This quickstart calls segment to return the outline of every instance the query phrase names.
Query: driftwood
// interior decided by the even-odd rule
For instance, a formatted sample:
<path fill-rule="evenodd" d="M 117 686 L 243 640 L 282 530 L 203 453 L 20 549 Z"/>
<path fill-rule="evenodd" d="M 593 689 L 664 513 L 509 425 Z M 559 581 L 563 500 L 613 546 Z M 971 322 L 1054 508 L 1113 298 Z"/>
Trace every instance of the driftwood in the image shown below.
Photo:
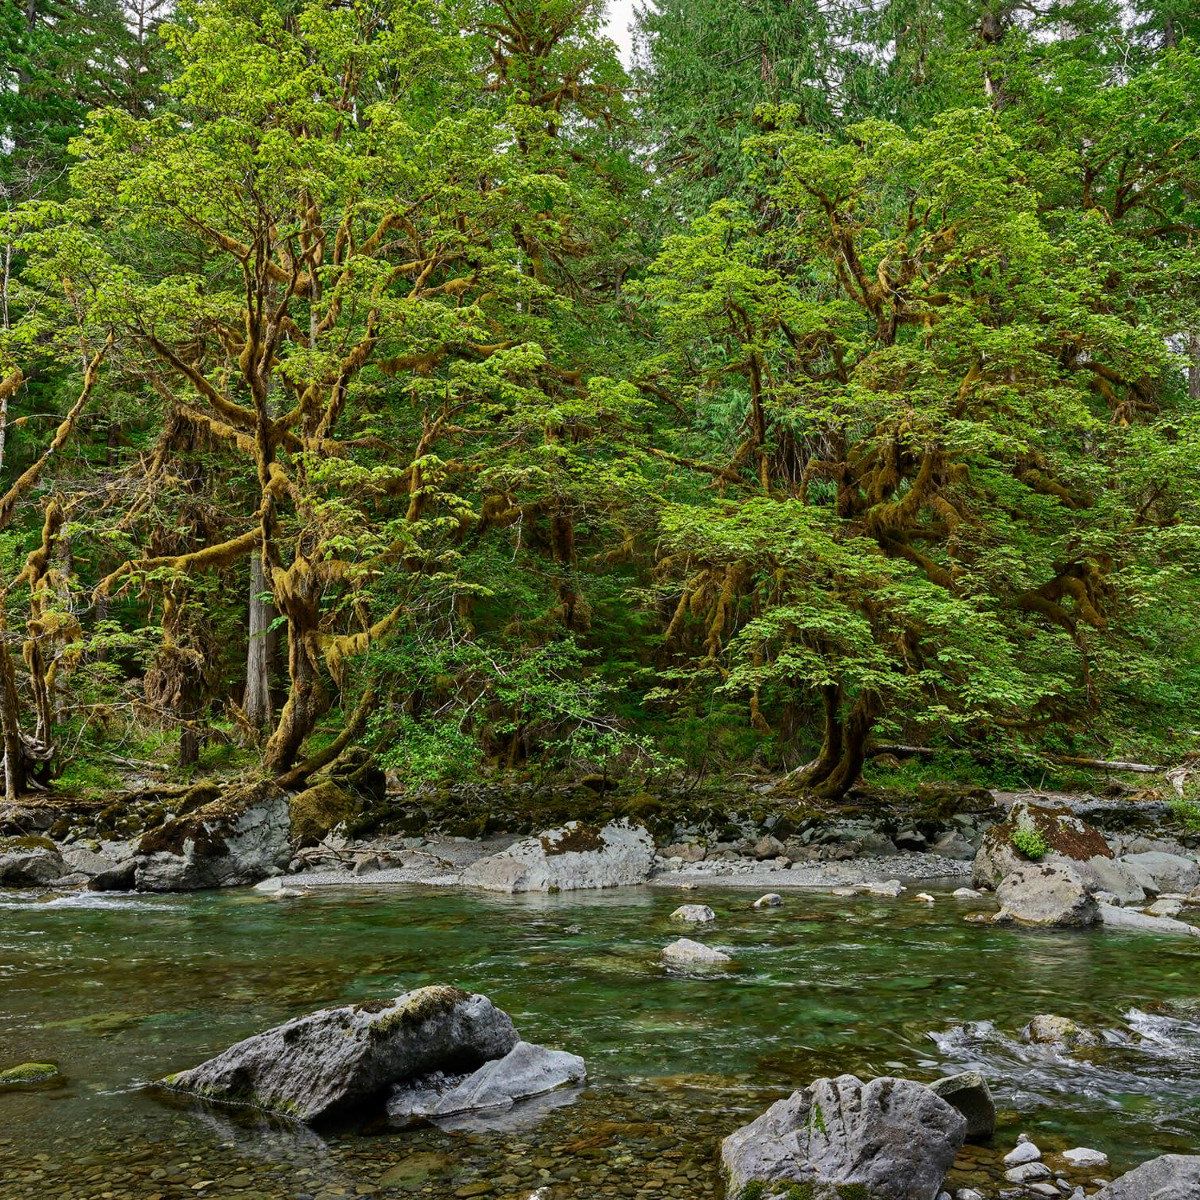
<path fill-rule="evenodd" d="M 1084 757 L 1051 754 L 1044 757 L 1049 761 L 1060 765 L 1075 766 L 1087 769 L 1131 772 L 1145 774 L 1157 774 L 1165 770 L 1164 766 L 1132 762 L 1107 760 Z M 936 748 L 906 745 L 881 745 L 870 748 L 867 753 L 869 757 L 891 754 L 903 757 L 907 756 L 932 757 L 944 751 Z"/>

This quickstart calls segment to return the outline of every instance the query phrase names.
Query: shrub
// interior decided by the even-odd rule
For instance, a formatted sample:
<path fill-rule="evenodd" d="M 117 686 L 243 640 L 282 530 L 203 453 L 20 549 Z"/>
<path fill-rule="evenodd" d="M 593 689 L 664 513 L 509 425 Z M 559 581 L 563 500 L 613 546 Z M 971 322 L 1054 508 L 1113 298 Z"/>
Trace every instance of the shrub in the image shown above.
<path fill-rule="evenodd" d="M 1014 829 L 1010 837 L 1011 843 L 1016 850 L 1030 860 L 1037 861 L 1043 859 L 1050 849 L 1050 845 L 1045 836 L 1038 830 L 1026 827 L 1019 827 Z"/>

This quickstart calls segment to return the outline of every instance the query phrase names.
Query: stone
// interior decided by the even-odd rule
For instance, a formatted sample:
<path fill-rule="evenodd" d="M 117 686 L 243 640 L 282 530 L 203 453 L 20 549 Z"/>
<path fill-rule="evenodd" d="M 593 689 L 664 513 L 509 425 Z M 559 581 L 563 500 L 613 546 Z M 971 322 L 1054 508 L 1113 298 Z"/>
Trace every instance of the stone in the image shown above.
<path fill-rule="evenodd" d="M 662 959 L 666 964 L 677 966 L 719 966 L 732 962 L 732 957 L 724 952 L 687 938 L 681 938 L 663 948 Z"/>
<path fill-rule="evenodd" d="M 1063 1151 L 1061 1157 L 1073 1168 L 1102 1168 L 1108 1165 L 1109 1160 L 1106 1154 L 1089 1148 L 1079 1147 Z"/>
<path fill-rule="evenodd" d="M 1006 1167 L 1016 1167 L 1040 1160 L 1042 1156 L 1038 1147 L 1030 1139 L 1019 1143 L 1014 1149 L 1004 1156 L 1003 1162 Z"/>
<path fill-rule="evenodd" d="M 936 1080 L 929 1085 L 931 1091 L 948 1102 L 962 1114 L 966 1122 L 965 1139 L 972 1142 L 984 1142 L 990 1140 L 995 1131 L 996 1113 L 994 1101 L 985 1078 L 978 1071 L 968 1071 Z"/>
<path fill-rule="evenodd" d="M 1153 1159 L 1106 1185 L 1095 1195 L 1094 1200 L 1200 1200 L 1200 1156 L 1170 1154 Z"/>
<path fill-rule="evenodd" d="M 972 884 L 978 888 L 993 888 L 1020 866 L 1030 861 L 1012 845 L 1012 836 L 1019 828 L 1039 833 L 1050 848 L 1043 862 L 1071 865 L 1097 857 L 1112 858 L 1112 851 L 1102 833 L 1066 807 L 1037 803 L 1024 799 L 1014 803 L 1006 820 L 991 827 L 983 836 L 972 866 Z"/>
<path fill-rule="evenodd" d="M 965 1136 L 966 1122 L 961 1113 L 927 1087 L 913 1081 L 884 1077 L 865 1082 L 851 1075 L 819 1079 L 773 1105 L 757 1119 L 724 1139 L 720 1152 L 729 1196 L 737 1197 L 750 1182 L 812 1185 L 813 1196 L 838 1195 L 838 1189 L 854 1185 L 865 1200 L 928 1200 L 936 1196 Z"/>
<path fill-rule="evenodd" d="M 934 853 L 959 861 L 968 861 L 973 860 L 976 854 L 976 848 L 959 830 L 950 830 L 941 836 L 932 847 Z"/>
<path fill-rule="evenodd" d="M 1177 900 L 1160 898 L 1148 906 L 1144 911 L 1151 916 L 1174 918 L 1183 911 L 1183 904 Z"/>
<path fill-rule="evenodd" d="M 18 1064 L 0 1071 L 0 1091 L 11 1090 L 24 1090 L 35 1087 L 57 1084 L 62 1079 L 58 1065 L 52 1062 L 28 1062 Z"/>
<path fill-rule="evenodd" d="M 61 846 L 60 852 L 65 868 L 71 872 L 83 875 L 89 890 L 98 891 L 129 890 L 133 888 L 137 864 L 135 856 L 136 846 L 134 842 L 107 841 L 90 845 L 79 843 Z"/>
<path fill-rule="evenodd" d="M 573 820 L 562 827 L 516 843 L 500 854 L 482 858 L 467 867 L 462 876 L 463 887 L 502 892 L 544 892 L 629 886 L 646 882 L 654 866 L 654 844 L 647 830 L 626 821 L 612 822 L 599 829 Z"/>
<path fill-rule="evenodd" d="M 687 904 L 677 907 L 670 915 L 670 920 L 696 924 L 706 924 L 715 921 L 716 917 L 715 913 L 708 905 L 692 904 Z"/>
<path fill-rule="evenodd" d="M 17 887 L 38 887 L 48 885 L 63 875 L 66 869 L 58 848 L 47 838 L 36 836 L 25 836 L 0 839 L 0 886 Z"/>
<path fill-rule="evenodd" d="M 954 890 L 952 894 L 954 898 L 962 900 L 973 900 L 984 898 L 984 893 L 976 889 L 967 887 L 961 887 Z"/>
<path fill-rule="evenodd" d="M 860 890 L 868 894 L 896 898 L 907 890 L 897 878 L 891 880 L 870 882 L 860 885 Z"/>
<path fill-rule="evenodd" d="M 985 1200 L 984 1194 L 972 1188 L 964 1188 L 957 1190 L 954 1194 L 954 1200 Z"/>
<path fill-rule="evenodd" d="M 138 844 L 134 886 L 141 891 L 183 891 L 252 884 L 281 871 L 291 859 L 289 814 L 287 793 L 269 783 L 235 789 L 174 817 L 143 835 Z"/>
<path fill-rule="evenodd" d="M 1200 928 L 1183 921 L 1167 917 L 1158 917 L 1130 909 L 1102 903 L 1098 906 L 1101 922 L 1107 927 L 1129 929 L 1142 932 L 1156 933 L 1168 936 L 1200 937 Z"/>
<path fill-rule="evenodd" d="M 430 986 L 407 992 L 393 1000 L 320 1010 L 245 1039 L 208 1061 L 161 1081 L 167 1089 L 193 1094 L 207 1100 L 246 1104 L 309 1123 L 348 1116 L 381 1104 L 390 1089 L 406 1079 L 446 1068 L 476 1067 L 509 1053 L 519 1040 L 510 1018 L 483 996 L 444 986 Z"/>
<path fill-rule="evenodd" d="M 1085 927 L 1096 924 L 1099 919 L 1098 907 L 1079 874 L 1072 867 L 1041 863 L 1027 863 L 1018 867 L 1003 880 L 997 889 L 997 897 L 1002 906 L 996 920 L 1014 920 L 1021 924 L 1062 927 Z"/>
<path fill-rule="evenodd" d="M 665 859 L 677 858 L 682 862 L 697 862 L 703 860 L 706 852 L 704 846 L 697 843 L 675 843 L 663 847 L 659 852 L 660 856 Z"/>
<path fill-rule="evenodd" d="M 318 843 L 338 827 L 362 815 L 363 805 L 361 800 L 329 777 L 289 797 L 289 818 L 291 839 L 294 846 L 306 846 Z"/>
<path fill-rule="evenodd" d="M 1089 859 L 1077 861 L 1073 865 L 1083 879 L 1089 891 L 1095 894 L 1103 892 L 1113 894 L 1121 904 L 1139 904 L 1145 901 L 1147 890 L 1153 890 L 1152 880 L 1148 874 L 1130 863 L 1097 855 Z"/>
<path fill-rule="evenodd" d="M 1200 883 L 1200 868 L 1194 860 L 1181 855 L 1162 852 L 1149 852 L 1123 855 L 1118 862 L 1136 869 L 1150 880 L 1150 889 L 1156 893 L 1167 892 L 1188 892 Z"/>
<path fill-rule="evenodd" d="M 922 892 L 915 895 L 914 899 L 919 902 L 930 904 L 935 903 L 935 897 L 931 894 Z"/>
<path fill-rule="evenodd" d="M 579 1056 L 520 1041 L 507 1054 L 486 1063 L 445 1090 L 434 1088 L 416 1089 L 404 1084 L 394 1093 L 387 1106 L 389 1118 L 406 1122 L 418 1117 L 435 1118 L 471 1112 L 509 1108 L 518 1101 L 543 1094 L 567 1085 L 581 1083 L 586 1077 L 585 1061 Z"/>
<path fill-rule="evenodd" d="M 1022 1039 L 1028 1043 L 1062 1046 L 1070 1048 L 1095 1046 L 1099 1044 L 1099 1038 L 1069 1018 L 1052 1014 L 1039 1014 L 1033 1018 L 1021 1032 Z M 1028 1161 L 1023 1158 L 1014 1161 Z M 1033 1157 L 1041 1157 L 1039 1152 Z"/>
<path fill-rule="evenodd" d="M 777 838 L 768 834 L 759 839 L 755 844 L 752 851 L 753 857 L 761 861 L 777 858 L 785 854 L 785 845 Z"/>
<path fill-rule="evenodd" d="M 1051 1177 L 1051 1171 L 1046 1165 L 1038 1161 L 1029 1161 L 1011 1168 L 1005 1171 L 1005 1178 L 1010 1182 L 1017 1184 L 1027 1184 Z"/>
<path fill-rule="evenodd" d="M 753 903 L 754 909 L 776 908 L 782 906 L 782 897 L 776 893 L 767 893 L 762 896 Z"/>

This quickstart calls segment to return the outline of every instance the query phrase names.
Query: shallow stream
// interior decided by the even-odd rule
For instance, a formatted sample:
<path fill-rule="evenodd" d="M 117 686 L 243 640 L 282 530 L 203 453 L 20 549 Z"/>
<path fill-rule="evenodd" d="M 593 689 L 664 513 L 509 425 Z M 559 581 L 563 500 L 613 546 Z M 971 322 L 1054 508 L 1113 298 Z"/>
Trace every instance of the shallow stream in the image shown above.
<path fill-rule="evenodd" d="M 779 910 L 754 911 L 749 894 L 711 888 L 687 896 L 717 909 L 717 927 L 696 937 L 734 950 L 737 970 L 705 978 L 671 974 L 657 962 L 660 948 L 682 932 L 667 919 L 680 895 L 646 890 L 496 899 L 439 891 L 338 892 L 274 901 L 248 891 L 165 897 L 88 894 L 48 901 L 20 893 L 0 893 L 0 1065 L 55 1059 L 66 1078 L 61 1088 L 0 1093 L 0 1198 L 88 1198 L 481 1197 L 501 1200 L 660 1197 L 695 1200 L 719 1196 L 718 1141 L 779 1097 L 817 1076 L 900 1074 L 923 1080 L 972 1064 L 986 1072 L 1002 1110 L 997 1152 L 1026 1130 L 1047 1150 L 1082 1144 L 1108 1152 L 1117 1171 L 1156 1154 L 1200 1149 L 1200 945 L 1108 931 L 1035 933 L 968 923 L 969 907 L 941 893 L 935 902 L 792 893 Z M 319 1007 L 383 996 L 437 981 L 485 993 L 512 1015 L 524 1037 L 585 1055 L 592 1080 L 582 1094 L 539 1115 L 519 1109 L 490 1129 L 345 1134 L 327 1139 L 247 1114 L 169 1106 L 138 1085 L 200 1061 L 246 1035 Z M 1102 1047 L 1069 1055 L 1022 1044 L 1015 1035 L 1033 1014 L 1061 1013 L 1107 1033 Z M 963 1166 L 992 1165 L 987 1151 Z"/>

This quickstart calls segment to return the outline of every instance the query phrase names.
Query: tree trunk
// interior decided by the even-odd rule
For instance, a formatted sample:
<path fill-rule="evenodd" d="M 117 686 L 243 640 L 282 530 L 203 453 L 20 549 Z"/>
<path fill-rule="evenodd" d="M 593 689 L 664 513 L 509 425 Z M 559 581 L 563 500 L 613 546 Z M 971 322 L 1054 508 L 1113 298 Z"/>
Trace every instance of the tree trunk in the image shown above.
<path fill-rule="evenodd" d="M 821 782 L 813 787 L 814 794 L 827 799 L 840 799 L 859 780 L 867 753 L 866 744 L 875 721 L 880 711 L 879 701 L 872 693 L 864 693 L 858 697 L 845 720 L 842 729 L 842 750 L 836 766 Z"/>
<path fill-rule="evenodd" d="M 328 695 L 321 685 L 309 656 L 305 640 L 293 620 L 288 621 L 290 687 L 288 697 L 264 752 L 264 768 L 271 773 L 279 776 L 294 766 L 304 743 L 329 705 Z"/>
<path fill-rule="evenodd" d="M 16 685 L 15 671 L 6 638 L 6 621 L 0 608 L 0 729 L 3 735 L 3 758 L 5 799 L 9 803 L 14 803 L 25 789 L 26 783 L 25 760 L 20 728 L 20 708 Z"/>
<path fill-rule="evenodd" d="M 243 709 L 250 724 L 261 731 L 267 728 L 273 723 L 273 708 L 270 690 L 270 679 L 274 653 L 274 633 L 271 627 L 276 615 L 271 601 L 261 599 L 266 589 L 262 557 L 256 550 L 251 556 L 248 613 L 248 646 L 245 691 Z"/>
<path fill-rule="evenodd" d="M 824 711 L 824 729 L 822 746 L 818 755 L 800 774 L 804 786 L 814 787 L 822 783 L 832 774 L 842 757 L 844 740 L 844 734 L 840 711 L 841 701 L 841 687 L 836 684 L 829 684 L 821 688 Z"/>

